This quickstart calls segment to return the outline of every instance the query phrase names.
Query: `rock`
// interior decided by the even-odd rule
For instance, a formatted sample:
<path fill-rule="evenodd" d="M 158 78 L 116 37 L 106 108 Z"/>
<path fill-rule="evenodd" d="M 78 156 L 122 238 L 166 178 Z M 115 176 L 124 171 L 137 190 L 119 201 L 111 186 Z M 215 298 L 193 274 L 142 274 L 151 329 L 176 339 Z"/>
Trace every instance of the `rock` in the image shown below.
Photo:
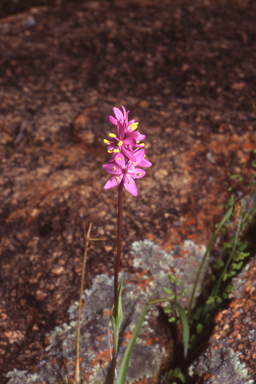
<path fill-rule="evenodd" d="M 254 292 L 256 287 L 256 259 L 255 256 L 239 275 L 233 279 L 234 288 L 230 295 L 232 299 L 228 309 L 223 311 L 216 316 L 216 324 L 206 349 L 194 363 L 190 368 L 190 372 L 193 377 L 199 377 L 195 384 L 253 384 L 256 379 L 255 364 L 256 366 L 256 330 L 256 300 Z"/>
<path fill-rule="evenodd" d="M 123 255 L 121 267 L 123 273 L 134 273 L 129 252 L 132 243 L 144 239 L 152 239 L 168 254 L 174 245 L 182 245 L 185 240 L 192 240 L 194 244 L 206 245 L 223 213 L 220 205 L 226 202 L 230 185 L 234 188 L 236 198 L 244 190 L 246 182 L 229 179 L 234 172 L 246 179 L 252 174 L 251 163 L 255 161 L 256 119 L 250 104 L 255 102 L 255 88 L 254 81 L 256 54 L 254 33 L 256 13 L 254 3 L 240 0 L 193 1 L 187 0 L 142 1 L 93 2 L 81 4 L 68 4 L 62 7 L 38 7 L 0 20 L 0 62 L 0 252 L 1 290 L 0 311 L 8 317 L 0 320 L 0 343 L 4 364 L 1 363 L 0 378 L 1 384 L 6 382 L 5 374 L 14 369 L 33 371 L 39 362 L 47 359 L 45 348 L 45 334 L 51 332 L 54 326 L 69 321 L 68 309 L 78 296 L 84 246 L 84 225 L 93 222 L 93 236 L 97 236 L 100 227 L 108 238 L 107 242 L 94 242 L 89 249 L 85 286 L 89 290 L 96 275 L 113 275 L 116 241 L 116 224 L 117 190 L 103 190 L 108 177 L 101 166 L 110 158 L 102 141 L 113 128 L 107 118 L 114 106 L 124 105 L 138 122 L 140 131 L 146 134 L 146 153 L 153 166 L 147 170 L 146 177 L 138 181 L 139 194 L 137 198 L 124 194 Z M 11 343 L 4 332 L 12 332 L 25 336 Z M 176 257 L 187 263 L 187 253 Z M 232 89 L 232 84 L 244 83 Z"/>
<path fill-rule="evenodd" d="M 174 289 L 169 279 L 169 270 L 175 270 L 176 276 L 181 278 L 181 283 L 178 289 L 180 293 L 186 286 L 188 292 L 178 301 L 185 306 L 191 294 L 192 286 L 197 270 L 194 266 L 199 264 L 205 251 L 204 247 L 199 247 L 191 241 L 186 241 L 183 246 L 176 245 L 170 253 L 165 252 L 150 240 L 133 242 L 130 254 L 133 264 L 135 273 L 123 273 L 124 282 L 122 299 L 124 318 L 121 328 L 120 335 L 121 337 L 117 365 L 120 366 L 121 360 L 132 334 L 133 330 L 146 303 L 153 293 L 155 298 L 165 297 L 163 286 Z M 110 320 L 110 310 L 113 299 L 113 277 L 110 278 L 106 275 L 98 275 L 93 280 L 91 288 L 84 291 L 83 298 L 85 302 L 82 310 L 81 321 L 80 355 L 81 359 L 80 370 L 81 379 L 91 383 L 97 383 L 101 380 L 104 381 L 109 371 L 111 356 L 110 348 L 112 336 L 112 328 Z M 36 374 L 15 370 L 6 374 L 10 379 L 8 384 L 39 383 L 46 383 L 54 384 L 67 374 L 67 368 L 70 375 L 74 375 L 76 356 L 76 342 L 78 301 L 69 307 L 69 322 L 56 327 L 51 333 L 47 335 L 46 350 L 49 356 L 47 360 L 40 362 Z M 168 324 L 162 322 L 160 327 L 158 308 L 152 304 L 149 308 L 136 345 L 133 352 L 128 372 L 127 381 L 133 383 L 143 379 L 143 383 L 150 383 L 157 380 L 164 362 L 167 356 L 167 346 L 170 351 L 171 336 Z M 199 283 L 197 293 L 201 291 L 205 268 Z M 188 260 L 185 264 L 182 259 L 176 256 L 187 254 Z"/>

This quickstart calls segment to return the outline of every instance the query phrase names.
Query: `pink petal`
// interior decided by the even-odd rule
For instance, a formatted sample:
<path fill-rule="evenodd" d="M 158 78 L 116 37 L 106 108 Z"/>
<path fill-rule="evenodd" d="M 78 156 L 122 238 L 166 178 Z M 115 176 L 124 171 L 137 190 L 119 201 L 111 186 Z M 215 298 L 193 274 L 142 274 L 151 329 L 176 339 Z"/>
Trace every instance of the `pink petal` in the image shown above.
<path fill-rule="evenodd" d="M 129 175 L 125 175 L 124 180 L 124 186 L 128 192 L 132 194 L 133 196 L 137 196 L 138 195 L 138 191 L 134 180 Z"/>
<path fill-rule="evenodd" d="M 116 181 L 116 176 L 113 177 L 105 184 L 104 189 L 108 189 L 118 186 L 121 182 L 123 178 L 123 175 L 119 175 L 121 176 L 118 179 L 118 181 Z"/>
<path fill-rule="evenodd" d="M 118 153 L 113 153 L 109 161 L 112 162 L 114 161 L 117 154 Z"/>
<path fill-rule="evenodd" d="M 141 165 L 141 161 L 144 159 L 145 151 L 143 148 L 142 150 L 140 150 L 134 153 L 134 155 L 136 159 L 136 163 L 137 165 Z"/>
<path fill-rule="evenodd" d="M 117 121 L 114 117 L 110 116 L 108 116 L 109 121 L 114 125 L 117 125 Z"/>
<path fill-rule="evenodd" d="M 115 175 L 121 175 L 122 173 L 122 171 L 118 165 L 111 163 L 113 164 L 105 164 L 104 163 L 103 168 L 107 173 Z M 115 170 L 113 169 L 116 168 Z"/>
<path fill-rule="evenodd" d="M 113 145 L 111 142 L 111 144 L 107 146 L 107 150 L 110 150 L 111 151 L 115 149 L 116 147 L 116 145 Z M 116 143 L 115 142 L 115 144 L 116 144 Z"/>
<path fill-rule="evenodd" d="M 140 133 L 135 131 L 131 131 L 126 133 L 127 135 L 127 137 L 131 137 L 134 138 L 135 141 L 139 140 L 140 134 Z M 136 145 L 136 142 L 135 143 Z"/>
<path fill-rule="evenodd" d="M 128 175 L 129 175 L 133 178 L 137 179 L 138 178 L 142 178 L 146 173 L 143 169 L 139 168 L 136 168 L 132 169 L 128 171 Z"/>
<path fill-rule="evenodd" d="M 126 162 L 124 155 L 120 152 L 117 154 L 116 154 L 115 158 L 115 162 L 120 169 L 122 168 L 123 169 L 125 168 Z"/>
<path fill-rule="evenodd" d="M 138 165 L 139 165 L 143 167 L 148 167 L 152 166 L 152 163 L 146 159 L 144 157 L 142 160 Z"/>
<path fill-rule="evenodd" d="M 124 120 L 127 120 L 128 115 L 129 111 L 125 111 L 127 110 L 123 107 L 125 106 L 121 106 L 123 110 Z"/>
<path fill-rule="evenodd" d="M 135 119 L 133 119 L 128 122 L 128 126 L 133 125 L 131 124 L 135 123 Z M 127 114 L 128 114 L 128 113 L 127 112 Z"/>
<path fill-rule="evenodd" d="M 122 147 L 122 151 L 126 157 L 128 157 L 131 161 L 136 162 L 135 156 L 134 155 L 132 151 L 130 151 L 123 146 Z"/>
<path fill-rule="evenodd" d="M 125 130 L 122 122 L 118 121 L 117 123 L 117 127 L 118 137 L 120 140 L 123 140 L 125 136 Z"/>
<path fill-rule="evenodd" d="M 128 137 L 130 136 L 126 137 L 123 141 L 124 145 L 134 145 L 136 144 L 136 140 L 132 137 Z"/>
<path fill-rule="evenodd" d="M 113 109 L 116 119 L 122 123 L 123 123 L 124 118 L 122 113 L 118 108 L 114 107 Z"/>

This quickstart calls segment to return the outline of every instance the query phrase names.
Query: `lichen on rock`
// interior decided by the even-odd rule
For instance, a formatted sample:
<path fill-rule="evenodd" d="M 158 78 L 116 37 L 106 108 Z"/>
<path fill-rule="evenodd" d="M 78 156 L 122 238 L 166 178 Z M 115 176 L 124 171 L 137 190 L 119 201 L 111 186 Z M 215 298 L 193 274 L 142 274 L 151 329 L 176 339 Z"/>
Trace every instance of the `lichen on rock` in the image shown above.
<path fill-rule="evenodd" d="M 189 295 L 200 262 L 205 251 L 205 247 L 199 247 L 189 240 L 184 242 L 183 246 L 176 245 L 171 252 L 167 253 L 151 241 L 146 240 L 132 243 L 131 254 L 136 273 L 123 273 L 124 282 L 122 297 L 124 319 L 120 331 L 119 354 L 116 366 L 120 366 L 121 360 L 129 340 L 145 304 L 154 292 L 154 297 L 164 297 L 163 286 L 169 287 L 170 283 L 169 277 L 170 269 L 174 271 L 181 279 L 180 289 L 187 287 Z M 103 274 L 95 277 L 90 289 L 86 289 L 83 296 L 85 303 L 82 309 L 81 322 L 80 354 L 81 358 L 80 369 L 82 377 L 91 383 L 105 381 L 108 372 L 111 359 L 110 350 L 111 329 L 110 314 L 113 298 L 113 278 Z M 57 327 L 47 336 L 48 340 L 47 352 L 49 356 L 48 361 L 42 361 L 38 368 L 38 374 L 26 376 L 26 372 L 12 371 L 7 374 L 10 379 L 9 384 L 23 384 L 25 376 L 32 383 L 41 383 L 45 380 L 50 384 L 54 384 L 68 373 L 63 365 L 64 359 L 71 375 L 74 371 L 76 354 L 76 337 L 78 302 L 74 302 L 69 309 L 70 322 Z M 127 379 L 130 384 L 144 378 L 157 377 L 161 363 L 166 354 L 164 347 L 158 342 L 159 336 L 151 327 L 152 319 L 158 317 L 158 309 L 154 306 L 150 306 L 147 313 L 131 358 Z M 181 299 L 186 303 L 188 295 Z"/>

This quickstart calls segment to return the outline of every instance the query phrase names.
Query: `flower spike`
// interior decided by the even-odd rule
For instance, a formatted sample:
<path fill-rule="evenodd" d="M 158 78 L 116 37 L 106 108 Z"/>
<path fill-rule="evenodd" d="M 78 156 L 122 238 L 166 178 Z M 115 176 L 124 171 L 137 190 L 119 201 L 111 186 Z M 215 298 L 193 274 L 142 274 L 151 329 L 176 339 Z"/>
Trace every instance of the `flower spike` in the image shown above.
<path fill-rule="evenodd" d="M 142 168 L 136 168 L 137 166 L 150 167 L 152 163 L 145 159 L 145 151 L 143 148 L 145 144 L 140 142 L 146 138 L 146 136 L 135 130 L 137 129 L 138 123 L 133 120 L 128 121 L 128 116 L 129 112 L 122 106 L 122 111 L 115 107 L 113 109 L 115 117 L 111 116 L 108 116 L 110 122 L 117 127 L 117 135 L 112 133 L 109 134 L 109 139 L 105 139 L 104 141 L 107 145 L 108 152 L 112 154 L 109 164 L 104 164 L 103 167 L 106 172 L 113 175 L 103 188 L 108 189 L 118 186 L 123 180 L 124 186 L 128 192 L 135 196 L 139 194 L 134 179 L 141 178 L 147 173 Z"/>

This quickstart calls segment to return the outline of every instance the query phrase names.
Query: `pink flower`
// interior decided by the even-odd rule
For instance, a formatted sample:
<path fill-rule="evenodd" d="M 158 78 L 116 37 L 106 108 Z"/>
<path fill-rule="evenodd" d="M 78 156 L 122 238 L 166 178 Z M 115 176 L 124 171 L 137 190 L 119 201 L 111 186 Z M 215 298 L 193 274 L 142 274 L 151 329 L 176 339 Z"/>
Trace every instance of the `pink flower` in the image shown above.
<path fill-rule="evenodd" d="M 122 105 L 123 112 L 114 106 L 113 110 L 116 118 L 108 116 L 110 121 L 113 125 L 117 126 L 117 135 L 111 133 L 109 134 L 110 138 L 103 141 L 109 146 L 107 148 L 109 153 L 113 153 L 110 161 L 114 161 L 114 160 L 118 153 L 122 152 L 124 155 L 134 162 L 135 160 L 133 153 L 133 147 L 137 148 L 141 148 L 145 145 L 140 141 L 145 139 L 146 136 L 141 134 L 138 131 L 134 132 L 138 125 L 134 119 L 129 121 L 128 120 L 128 115 L 129 111 L 126 111 Z"/>
<path fill-rule="evenodd" d="M 136 139 L 131 136 L 126 137 L 124 127 L 120 121 L 117 121 L 117 137 L 115 134 L 111 133 L 109 134 L 110 138 L 109 139 L 105 139 L 104 141 L 108 146 L 107 148 L 108 152 L 113 154 L 110 160 L 110 161 L 114 161 L 114 160 L 118 153 L 122 152 L 125 156 L 129 158 L 130 160 L 135 161 L 135 159 L 132 148 L 134 146 L 136 146 Z"/>
<path fill-rule="evenodd" d="M 133 119 L 129 121 L 128 122 L 128 117 L 129 111 L 126 111 L 124 107 L 122 105 L 123 112 L 114 106 L 113 110 L 116 118 L 112 117 L 113 116 L 108 116 L 109 119 L 112 124 L 117 126 L 117 124 L 119 121 L 124 128 L 126 132 L 130 125 L 137 124 L 136 126 L 137 128 L 138 123 L 135 123 L 135 120 Z"/>
<path fill-rule="evenodd" d="M 115 158 L 114 163 L 108 164 L 103 165 L 104 170 L 109 173 L 114 175 L 104 186 L 105 189 L 109 189 L 118 186 L 123 179 L 124 186 L 127 190 L 130 193 L 134 196 L 138 196 L 138 191 L 134 179 L 141 178 L 147 173 L 141 168 L 135 168 L 139 165 L 145 167 L 149 167 L 152 165 L 149 161 L 144 158 L 145 152 L 144 148 L 143 150 L 138 150 L 134 152 L 135 162 L 125 159 L 124 155 L 120 152 Z"/>

